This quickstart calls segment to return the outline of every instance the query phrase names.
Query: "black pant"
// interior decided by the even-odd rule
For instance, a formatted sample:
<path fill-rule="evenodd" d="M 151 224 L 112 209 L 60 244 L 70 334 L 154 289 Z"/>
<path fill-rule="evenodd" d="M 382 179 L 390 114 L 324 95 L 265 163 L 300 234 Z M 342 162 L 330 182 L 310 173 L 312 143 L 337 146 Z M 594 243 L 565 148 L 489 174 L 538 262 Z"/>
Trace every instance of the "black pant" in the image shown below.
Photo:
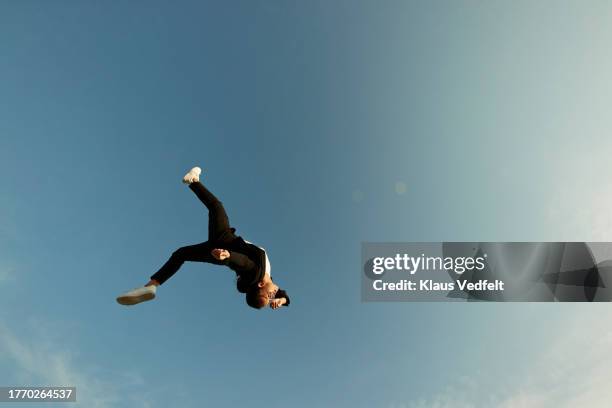
<path fill-rule="evenodd" d="M 182 247 L 173 252 L 173 253 L 166 263 L 154 274 L 150 278 L 155 280 L 162 284 L 179 270 L 179 269 L 185 261 L 202 262 L 206 262 L 224 266 L 224 262 L 218 260 L 212 256 L 211 251 L 216 248 L 224 248 L 231 247 L 233 242 L 239 238 L 234 234 L 235 229 L 230 227 L 229 220 L 221 201 L 216 197 L 200 182 L 194 182 L 188 186 L 205 205 L 208 209 L 209 214 L 208 235 L 208 241 L 193 245 Z"/>

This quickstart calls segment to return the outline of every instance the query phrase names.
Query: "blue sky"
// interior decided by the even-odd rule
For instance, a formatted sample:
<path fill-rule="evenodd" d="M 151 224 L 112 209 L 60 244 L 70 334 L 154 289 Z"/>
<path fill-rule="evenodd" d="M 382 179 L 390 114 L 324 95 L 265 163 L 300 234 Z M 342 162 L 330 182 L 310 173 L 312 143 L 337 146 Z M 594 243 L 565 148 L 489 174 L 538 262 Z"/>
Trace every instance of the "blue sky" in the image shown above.
<path fill-rule="evenodd" d="M 609 378 L 610 314 L 606 305 L 536 304 L 367 304 L 360 301 L 360 245 L 362 241 L 556 241 L 611 240 L 610 116 L 612 59 L 608 50 L 612 12 L 607 2 L 348 1 L 82 2 L 0 2 L 0 292 L 0 385 L 75 385 L 82 407 L 252 406 L 257 407 L 357 407 L 498 406 L 507 407 L 598 406 L 612 397 L 599 379 Z M 206 240 L 206 211 L 179 179 L 194 164 L 204 168 L 203 181 L 221 198 L 239 235 L 268 249 L 275 280 L 291 294 L 292 306 L 279 311 L 252 311 L 233 287 L 233 272 L 210 264 L 188 264 L 159 290 L 157 300 L 128 309 L 115 304 L 116 294 L 145 283 L 176 248 Z M 568 381 L 576 371 L 584 374 L 579 380 Z"/>

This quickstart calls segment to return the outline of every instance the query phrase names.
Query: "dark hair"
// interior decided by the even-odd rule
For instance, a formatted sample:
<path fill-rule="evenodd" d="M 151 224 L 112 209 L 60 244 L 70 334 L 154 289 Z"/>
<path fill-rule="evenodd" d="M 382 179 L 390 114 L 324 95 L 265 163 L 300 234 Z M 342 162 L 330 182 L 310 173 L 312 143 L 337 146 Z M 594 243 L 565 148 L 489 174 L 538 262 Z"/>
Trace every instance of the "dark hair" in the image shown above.
<path fill-rule="evenodd" d="M 259 287 L 255 285 L 247 291 L 246 296 L 246 303 L 250 306 L 256 309 L 260 309 L 264 307 L 268 304 L 268 300 L 265 296 L 261 296 Z"/>

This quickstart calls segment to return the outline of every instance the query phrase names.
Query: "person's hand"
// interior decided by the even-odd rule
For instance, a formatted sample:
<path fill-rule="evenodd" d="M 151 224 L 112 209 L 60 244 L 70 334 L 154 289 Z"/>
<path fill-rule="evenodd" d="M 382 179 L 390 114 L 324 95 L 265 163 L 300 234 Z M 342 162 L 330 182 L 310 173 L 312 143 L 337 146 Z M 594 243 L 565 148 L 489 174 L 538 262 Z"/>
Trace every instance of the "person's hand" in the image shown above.
<path fill-rule="evenodd" d="M 217 249 L 219 248 L 211 250 L 211 253 L 215 259 L 222 261 L 230 257 L 230 252 L 224 249 Z"/>
<path fill-rule="evenodd" d="M 280 307 L 284 304 L 285 304 L 285 300 L 284 298 L 280 298 L 278 299 L 272 299 L 270 302 L 270 306 L 272 309 L 276 309 Z"/>

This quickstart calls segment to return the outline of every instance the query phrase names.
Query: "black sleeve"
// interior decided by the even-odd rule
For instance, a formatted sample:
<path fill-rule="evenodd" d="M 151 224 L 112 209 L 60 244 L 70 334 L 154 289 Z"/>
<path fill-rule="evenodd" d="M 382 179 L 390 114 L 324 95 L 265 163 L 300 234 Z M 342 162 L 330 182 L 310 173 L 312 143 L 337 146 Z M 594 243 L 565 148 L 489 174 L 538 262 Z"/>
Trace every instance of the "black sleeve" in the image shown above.
<path fill-rule="evenodd" d="M 238 252 L 233 251 L 229 251 L 230 257 L 225 260 L 227 266 L 228 266 L 238 274 L 243 273 L 247 271 L 253 270 L 256 266 L 254 262 L 247 256 Z"/>
<path fill-rule="evenodd" d="M 285 291 L 281 289 L 279 289 L 276 294 L 275 297 L 276 299 L 285 297 L 284 298 L 288 301 L 283 305 L 285 306 L 289 306 L 290 302 L 290 299 Z"/>

